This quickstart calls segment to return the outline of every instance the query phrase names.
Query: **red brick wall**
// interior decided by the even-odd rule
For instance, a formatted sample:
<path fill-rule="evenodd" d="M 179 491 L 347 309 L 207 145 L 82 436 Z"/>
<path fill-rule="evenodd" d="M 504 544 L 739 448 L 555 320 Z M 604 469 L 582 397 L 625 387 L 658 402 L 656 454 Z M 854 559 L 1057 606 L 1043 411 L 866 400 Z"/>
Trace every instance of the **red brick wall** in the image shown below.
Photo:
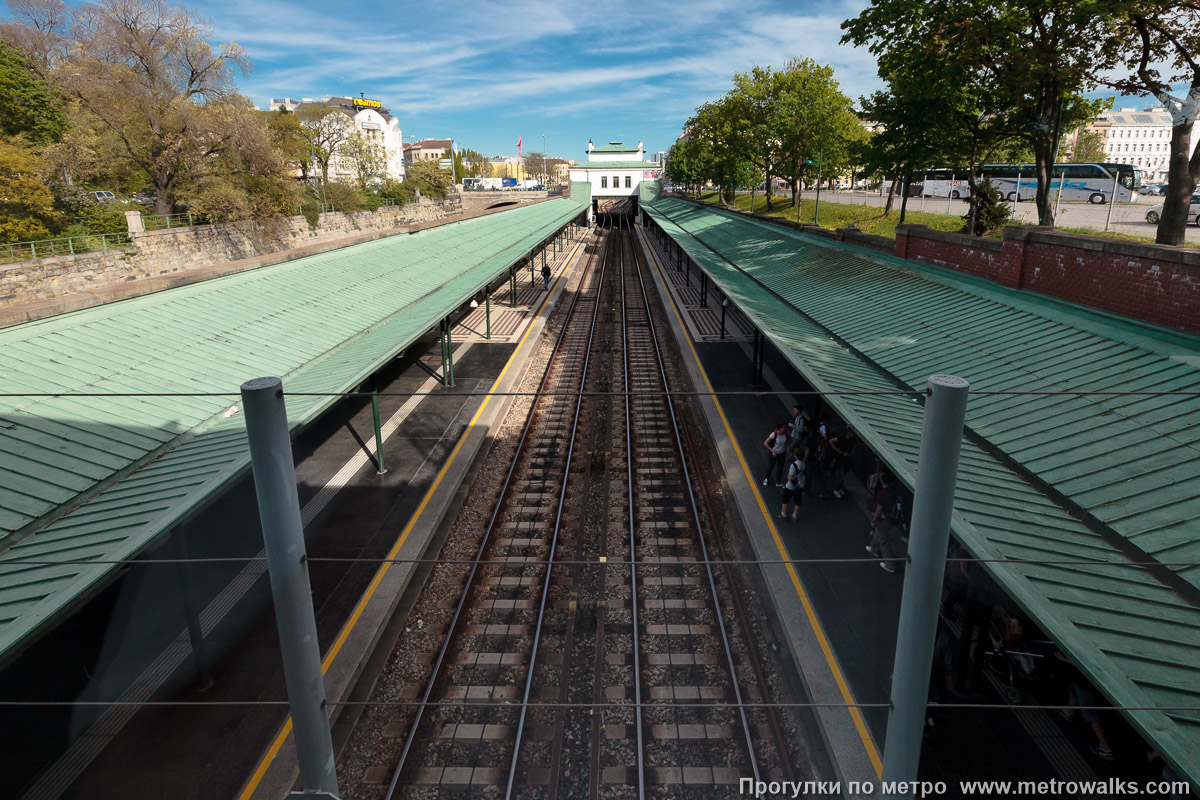
<path fill-rule="evenodd" d="M 919 226 L 904 226 L 897 233 L 895 254 L 995 281 L 1001 285 L 1028 290 L 1181 331 L 1200 334 L 1200 251 L 1059 233 L 1046 228 L 1006 228 L 1003 244 L 997 249 L 995 241 L 938 232 Z"/>

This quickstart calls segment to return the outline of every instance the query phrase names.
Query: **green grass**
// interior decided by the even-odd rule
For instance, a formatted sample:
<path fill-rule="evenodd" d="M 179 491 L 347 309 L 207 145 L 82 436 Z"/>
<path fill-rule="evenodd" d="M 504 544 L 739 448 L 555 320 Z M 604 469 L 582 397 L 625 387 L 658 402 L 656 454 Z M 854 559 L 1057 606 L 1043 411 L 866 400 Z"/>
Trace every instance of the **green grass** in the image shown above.
<path fill-rule="evenodd" d="M 895 230 L 900 218 L 898 200 L 890 216 L 884 218 L 882 209 L 877 207 L 830 202 L 822 198 L 820 205 L 820 226 L 831 229 L 854 227 L 864 232 L 889 238 L 895 238 Z M 910 208 L 906 213 L 905 224 L 927 225 L 933 229 L 950 232 L 961 232 L 964 227 L 963 219 L 957 215 L 915 211 Z M 777 197 L 772 199 L 772 208 L 768 216 L 795 221 L 795 212 L 789 197 Z M 804 199 L 801 210 L 801 223 L 813 223 L 816 203 L 811 199 Z M 734 202 L 740 210 L 750 211 L 751 195 L 738 194 Z M 755 213 L 766 213 L 765 198 L 760 194 L 753 197 Z M 715 191 L 701 195 L 701 201 L 716 204 L 718 200 Z"/>
<path fill-rule="evenodd" d="M 1061 227 L 1056 230 L 1060 232 L 1078 234 L 1145 243 L 1155 243 L 1155 237 L 1112 231 L 1106 232 L 1084 228 L 1070 227 Z M 1182 246 L 1189 248 L 1200 249 L 1200 242 L 1189 241 L 1185 240 Z"/>
<path fill-rule="evenodd" d="M 895 229 L 899 222 L 899 203 L 898 199 L 890 217 L 883 217 L 881 208 L 821 200 L 820 209 L 822 227 L 833 229 L 853 226 L 864 232 L 890 238 L 895 238 Z M 937 230 L 958 233 L 963 231 L 964 223 L 959 215 L 924 212 L 909 209 L 904 223 L 926 225 Z M 1154 244 L 1154 237 L 1113 231 L 1107 232 L 1079 227 L 1059 227 L 1059 232 Z M 769 216 L 795 221 L 795 212 L 788 197 L 775 197 Z M 810 198 L 802 203 L 801 223 L 814 223 L 815 202 Z M 738 193 L 734 201 L 739 210 L 750 211 L 751 195 Z M 765 198 L 759 194 L 754 196 L 754 212 L 765 213 Z M 700 195 L 703 202 L 717 204 L 718 200 L 715 191 Z M 988 233 L 986 238 L 1003 239 L 1002 229 Z M 1186 241 L 1184 247 L 1200 249 L 1200 242 Z M 1031 223 L 1012 220 L 1007 225 L 1027 225 Z"/>

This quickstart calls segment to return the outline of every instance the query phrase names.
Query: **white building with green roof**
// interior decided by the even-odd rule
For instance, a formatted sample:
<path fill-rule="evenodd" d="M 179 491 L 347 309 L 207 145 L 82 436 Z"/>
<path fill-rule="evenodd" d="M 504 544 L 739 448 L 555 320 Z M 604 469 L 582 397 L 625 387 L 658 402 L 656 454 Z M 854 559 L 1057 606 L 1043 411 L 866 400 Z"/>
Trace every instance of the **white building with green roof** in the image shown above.
<path fill-rule="evenodd" d="M 570 181 L 575 182 L 587 182 L 591 188 L 591 195 L 601 211 L 606 201 L 637 198 L 640 182 L 647 180 L 659 180 L 661 172 L 660 162 L 647 160 L 642 140 L 632 147 L 616 140 L 597 147 L 590 139 L 587 150 L 588 162 L 570 166 Z"/>

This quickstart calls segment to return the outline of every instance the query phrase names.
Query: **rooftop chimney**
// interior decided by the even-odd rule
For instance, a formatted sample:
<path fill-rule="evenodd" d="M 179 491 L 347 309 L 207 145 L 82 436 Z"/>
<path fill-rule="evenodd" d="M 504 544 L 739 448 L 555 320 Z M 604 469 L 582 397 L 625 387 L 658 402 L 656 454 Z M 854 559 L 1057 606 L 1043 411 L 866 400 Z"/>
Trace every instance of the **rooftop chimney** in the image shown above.
<path fill-rule="evenodd" d="M 589 153 L 592 151 L 594 145 L 592 139 L 589 138 L 588 144 L 588 148 L 587 149 Z"/>

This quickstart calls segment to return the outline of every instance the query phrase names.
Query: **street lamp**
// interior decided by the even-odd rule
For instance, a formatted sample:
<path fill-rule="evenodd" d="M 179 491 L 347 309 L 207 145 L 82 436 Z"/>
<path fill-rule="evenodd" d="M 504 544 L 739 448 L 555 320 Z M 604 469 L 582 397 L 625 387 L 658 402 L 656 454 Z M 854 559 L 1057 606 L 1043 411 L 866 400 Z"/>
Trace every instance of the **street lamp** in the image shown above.
<path fill-rule="evenodd" d="M 823 149 L 818 154 L 818 159 L 815 161 L 809 159 L 804 162 L 805 165 L 814 165 L 818 166 L 816 196 L 814 210 L 814 224 L 819 225 L 819 205 L 821 185 L 821 169 L 823 158 Z"/>
<path fill-rule="evenodd" d="M 543 140 L 543 180 L 542 182 L 544 186 L 548 181 L 547 155 L 546 144 L 546 136 L 543 132 L 542 136 Z"/>

